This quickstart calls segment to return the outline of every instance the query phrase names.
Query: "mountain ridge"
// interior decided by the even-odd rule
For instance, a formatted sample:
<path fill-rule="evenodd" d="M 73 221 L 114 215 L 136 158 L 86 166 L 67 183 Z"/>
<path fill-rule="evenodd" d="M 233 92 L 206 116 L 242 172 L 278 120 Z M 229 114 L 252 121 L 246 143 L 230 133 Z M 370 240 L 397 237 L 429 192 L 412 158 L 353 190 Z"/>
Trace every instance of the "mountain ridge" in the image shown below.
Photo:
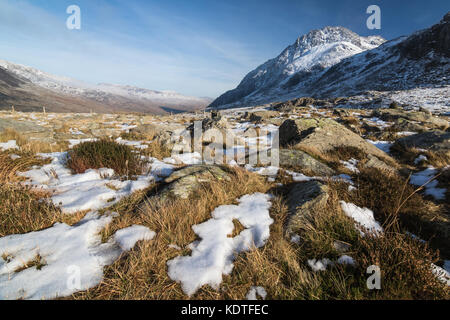
<path fill-rule="evenodd" d="M 50 111 L 61 111 L 88 112 L 92 110 L 100 112 L 118 112 L 123 111 L 130 112 L 146 112 L 160 114 L 169 113 L 165 110 L 192 111 L 204 108 L 210 103 L 212 99 L 187 96 L 171 91 L 160 91 L 147 89 L 126 85 L 109 84 L 103 83 L 95 85 L 67 77 L 54 75 L 29 66 L 14 63 L 4 60 L 0 60 L 0 68 L 3 78 L 13 79 L 18 84 L 13 91 L 7 92 L 6 86 L 0 89 L 3 98 L 0 104 L 0 108 L 9 108 L 15 104 L 19 109 L 30 110 L 39 110 L 44 106 Z M 56 104 L 48 97 L 56 95 L 63 100 L 71 101 L 69 107 L 61 108 L 61 104 Z"/>
<path fill-rule="evenodd" d="M 249 73 L 235 89 L 226 92 L 209 105 L 207 109 L 223 109 L 265 104 L 307 96 L 318 98 L 327 98 L 362 94 L 366 91 L 412 89 L 422 85 L 432 85 L 449 83 L 445 76 L 448 71 L 449 32 L 449 13 L 441 22 L 429 28 L 414 33 L 408 37 L 400 37 L 394 40 L 386 41 L 380 37 L 361 37 L 344 27 L 327 27 L 318 30 L 314 30 L 303 36 L 299 37 L 293 45 L 289 46 L 277 57 L 268 61 Z M 253 77 L 258 74 L 262 74 L 269 64 L 272 68 L 268 77 L 285 73 L 284 77 L 275 76 L 272 82 L 263 84 Z M 288 55 L 292 56 L 293 48 L 296 45 L 302 49 L 293 51 L 298 55 L 287 65 L 283 65 Z M 321 34 L 328 36 L 325 42 Z M 427 57 L 433 51 L 435 56 Z M 415 61 L 410 55 L 416 56 Z M 291 65 L 298 67 L 292 69 Z"/>

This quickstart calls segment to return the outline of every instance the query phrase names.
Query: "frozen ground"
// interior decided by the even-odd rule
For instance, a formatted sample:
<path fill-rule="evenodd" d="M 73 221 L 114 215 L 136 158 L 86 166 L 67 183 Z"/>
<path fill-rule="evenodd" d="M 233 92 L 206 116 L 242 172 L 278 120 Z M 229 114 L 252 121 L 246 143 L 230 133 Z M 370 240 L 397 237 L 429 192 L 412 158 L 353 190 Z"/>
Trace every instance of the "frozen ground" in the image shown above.
<path fill-rule="evenodd" d="M 239 200 L 239 205 L 226 205 L 216 208 L 212 214 L 212 219 L 192 227 L 201 240 L 191 245 L 192 251 L 191 256 L 181 256 L 167 262 L 169 278 L 181 282 L 184 293 L 190 295 L 194 294 L 201 286 L 208 284 L 214 288 L 218 287 L 222 281 L 222 275 L 227 275 L 231 273 L 235 254 L 243 251 L 247 251 L 254 247 L 262 247 L 269 237 L 270 233 L 269 227 L 273 222 L 269 215 L 270 201 L 270 196 L 258 193 L 251 195 L 246 195 Z M 233 222 L 235 218 L 246 228 L 240 234 L 233 238 L 227 236 L 233 233 L 234 227 Z"/>
<path fill-rule="evenodd" d="M 7 259 L 0 259 L 0 299 L 49 299 L 67 296 L 75 292 L 91 288 L 100 283 L 103 278 L 103 267 L 115 261 L 122 252 L 129 250 L 140 240 L 151 240 L 155 234 L 147 228 L 142 226 L 134 226 L 117 231 L 113 238 L 106 243 L 102 243 L 100 233 L 112 220 L 113 214 L 100 216 L 94 213 L 88 215 L 74 226 L 58 223 L 48 229 L 21 235 L 13 235 L 0 238 L 0 255 Z M 38 263 L 33 266 L 32 262 L 38 259 Z"/>
<path fill-rule="evenodd" d="M 147 116 L 123 115 L 63 115 L 32 113 L 17 113 L 13 115 L 2 113 L 2 117 L 26 122 L 30 120 L 56 132 L 53 139 L 67 143 L 63 150 L 39 155 L 50 160 L 49 164 L 34 167 L 19 174 L 33 187 L 51 192 L 50 200 L 65 213 L 72 214 L 87 211 L 85 218 L 71 226 L 60 222 L 47 229 L 26 234 L 18 234 L 0 238 L 0 299 L 46 299 L 69 295 L 75 292 L 96 286 L 103 278 L 103 268 L 112 263 L 124 252 L 133 248 L 138 240 L 151 241 L 156 234 L 143 225 L 134 225 L 117 231 L 103 244 L 100 234 L 116 217 L 108 208 L 126 197 L 160 182 L 180 166 L 200 164 L 202 156 L 198 153 L 187 153 L 158 159 L 147 155 L 143 157 L 148 163 L 146 172 L 132 180 L 117 176 L 113 169 L 106 168 L 89 170 L 82 174 L 73 174 L 65 165 L 67 150 L 84 141 L 93 141 L 101 137 L 113 137 L 116 142 L 132 147 L 135 152 L 145 152 L 152 144 L 151 138 L 134 140 L 132 135 L 117 136 L 146 124 L 153 124 L 169 127 L 186 126 L 199 115 L 180 116 L 173 119 L 155 119 Z M 169 277 L 180 284 L 184 292 L 191 297 L 206 283 L 215 289 L 222 283 L 224 275 L 232 274 L 236 253 L 247 251 L 264 246 L 269 238 L 273 221 L 268 213 L 272 203 L 269 195 L 257 193 L 246 195 L 237 200 L 239 204 L 218 206 L 211 214 L 211 218 L 191 227 L 199 239 L 189 245 L 192 251 L 189 255 L 181 255 L 182 248 L 172 243 L 167 247 L 180 252 L 166 264 Z M 244 137 L 241 144 L 226 151 L 232 153 L 245 150 L 245 145 L 269 148 L 273 135 L 283 120 L 289 118 L 295 119 L 324 117 L 339 120 L 332 110 L 309 107 L 300 110 L 288 111 L 257 124 L 241 118 L 243 112 L 226 110 L 229 127 L 237 137 L 241 137 L 250 129 L 256 129 L 272 133 L 261 137 Z M 348 183 L 349 191 L 358 188 L 358 177 L 364 161 L 348 157 L 337 162 L 347 170 L 337 172 L 330 177 L 303 173 L 299 170 L 285 168 L 281 165 L 241 165 L 244 169 L 259 174 L 280 187 L 287 187 L 281 177 L 288 179 L 290 183 L 317 181 L 324 183 L 329 179 Z M 366 123 L 376 128 L 374 136 L 363 136 L 364 139 L 388 154 L 395 139 L 380 136 L 392 127 L 393 123 L 374 117 L 366 110 L 349 110 L 359 125 Z M 369 208 L 360 208 L 351 203 L 340 202 L 344 213 L 355 221 L 355 226 L 363 235 L 367 230 L 383 235 L 383 227 L 374 217 L 373 211 Z M 308 260 L 303 267 L 314 272 L 324 272 L 337 264 L 358 265 L 349 253 L 341 255 L 338 259 L 321 256 Z M 410 182 L 417 186 L 423 185 L 440 172 L 442 168 L 426 167 L 427 157 L 419 156 L 410 164 L 416 166 Z M 11 160 L 20 159 L 21 151 L 15 140 L 6 140 L 0 143 L 0 150 L 7 152 Z M 435 179 L 425 186 L 424 193 L 438 200 L 445 200 L 446 189 L 439 187 Z M 266 299 L 267 293 L 260 283 L 252 283 L 246 297 L 250 299 Z M 234 230 L 233 220 L 237 220 L 245 229 L 233 238 L 228 237 Z M 441 278 L 448 275 L 449 266 L 447 261 L 443 268 L 435 267 L 436 273 Z M 292 245 L 301 245 L 303 239 L 298 235 L 292 237 Z M 416 133 L 402 130 L 396 133 L 399 137 L 412 135 Z M 239 166 L 233 159 L 229 164 L 233 166 Z M 260 108 L 249 111 L 266 110 Z M 77 278 L 79 270 L 81 277 Z"/>

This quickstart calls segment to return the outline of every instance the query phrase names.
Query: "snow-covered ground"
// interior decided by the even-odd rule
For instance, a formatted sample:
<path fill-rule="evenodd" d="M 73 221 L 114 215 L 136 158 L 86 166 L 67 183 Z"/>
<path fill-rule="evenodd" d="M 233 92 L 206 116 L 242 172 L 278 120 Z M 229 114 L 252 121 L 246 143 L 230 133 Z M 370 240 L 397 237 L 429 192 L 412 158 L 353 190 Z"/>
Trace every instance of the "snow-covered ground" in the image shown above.
<path fill-rule="evenodd" d="M 410 179 L 410 183 L 417 186 L 421 186 L 425 185 L 425 194 L 433 197 L 437 200 L 445 200 L 445 194 L 447 190 L 444 188 L 438 188 L 438 183 L 439 183 L 437 179 L 431 180 L 438 174 L 438 170 L 431 166 L 426 169 L 420 172 L 413 174 Z"/>
<path fill-rule="evenodd" d="M 436 113 L 450 113 L 450 86 L 444 86 L 439 88 L 418 88 L 411 90 L 401 91 L 390 94 L 391 99 L 401 104 L 409 105 L 417 108 L 422 107 Z"/>
<path fill-rule="evenodd" d="M 0 259 L 0 300 L 7 299 L 49 299 L 67 296 L 75 292 L 91 288 L 99 284 L 103 278 L 103 267 L 112 263 L 119 257 L 122 252 L 129 250 L 140 240 L 150 240 L 155 236 L 154 232 L 143 226 L 133 226 L 120 230 L 106 243 L 102 243 L 100 232 L 113 220 L 113 214 L 99 216 L 94 213 L 88 215 L 73 227 L 59 222 L 52 227 L 44 230 L 20 235 L 13 235 L 0 238 L 0 256 L 7 259 Z M 27 266 L 33 261 L 39 258 L 39 265 Z"/>
<path fill-rule="evenodd" d="M 226 205 L 216 208 L 212 213 L 212 219 L 192 227 L 201 240 L 191 244 L 192 254 L 188 256 L 180 256 L 168 262 L 168 273 L 170 278 L 181 283 L 184 292 L 188 295 L 192 295 L 202 286 L 207 284 L 216 289 L 222 281 L 222 275 L 230 274 L 233 268 L 233 263 L 236 253 L 250 250 L 253 246 L 262 247 L 270 236 L 270 226 L 273 222 L 269 215 L 270 201 L 270 195 L 258 193 L 244 196 L 239 201 L 239 205 Z M 228 237 L 233 233 L 234 228 L 233 219 L 238 220 L 246 229 L 233 238 Z"/>
<path fill-rule="evenodd" d="M 65 165 L 67 154 L 66 152 L 57 152 L 59 153 L 43 154 L 39 156 L 50 159 L 52 163 L 18 174 L 29 179 L 28 183 L 37 188 L 46 189 L 52 191 L 52 202 L 56 205 L 61 205 L 62 211 L 69 214 L 81 211 L 90 210 L 98 210 L 110 206 L 118 201 L 122 198 L 140 190 L 147 188 L 156 178 L 152 175 L 144 175 L 138 176 L 136 180 L 130 180 L 122 181 L 118 178 L 114 178 L 114 170 L 106 168 L 100 169 L 91 169 L 81 174 L 72 174 L 70 170 Z"/>
<path fill-rule="evenodd" d="M 377 221 L 375 220 L 373 212 L 369 209 L 365 208 L 361 208 L 351 203 L 347 203 L 343 201 L 340 201 L 341 207 L 346 215 L 352 218 L 356 223 L 355 225 L 360 232 L 362 236 L 366 235 L 361 226 L 365 229 L 376 234 L 381 234 L 383 231 L 383 229 Z"/>

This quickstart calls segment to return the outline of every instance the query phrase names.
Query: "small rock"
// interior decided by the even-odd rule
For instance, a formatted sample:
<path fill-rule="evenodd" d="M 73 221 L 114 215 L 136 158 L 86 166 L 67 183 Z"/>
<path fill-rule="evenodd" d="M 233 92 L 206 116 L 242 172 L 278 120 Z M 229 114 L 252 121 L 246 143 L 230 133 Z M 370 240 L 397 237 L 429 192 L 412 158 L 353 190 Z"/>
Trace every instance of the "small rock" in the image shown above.
<path fill-rule="evenodd" d="M 333 245 L 334 249 L 340 253 L 343 253 L 348 252 L 349 248 L 350 250 L 351 245 L 345 242 L 339 240 L 335 240 L 333 243 Z"/>
<path fill-rule="evenodd" d="M 329 197 L 328 192 L 328 188 L 326 185 L 316 181 L 307 181 L 309 182 L 298 183 L 294 185 L 288 195 L 288 206 L 290 214 L 286 229 L 287 234 L 291 234 L 295 232 L 299 224 L 306 216 L 313 215 L 316 211 L 324 208 Z"/>
<path fill-rule="evenodd" d="M 195 190 L 199 188 L 201 183 L 208 182 L 215 180 L 224 180 L 229 181 L 230 179 L 228 173 L 223 170 L 218 166 L 210 165 L 195 165 L 191 166 L 188 166 L 174 172 L 163 181 L 168 184 L 161 192 L 160 197 L 164 198 L 170 196 L 185 199 L 189 198 Z"/>

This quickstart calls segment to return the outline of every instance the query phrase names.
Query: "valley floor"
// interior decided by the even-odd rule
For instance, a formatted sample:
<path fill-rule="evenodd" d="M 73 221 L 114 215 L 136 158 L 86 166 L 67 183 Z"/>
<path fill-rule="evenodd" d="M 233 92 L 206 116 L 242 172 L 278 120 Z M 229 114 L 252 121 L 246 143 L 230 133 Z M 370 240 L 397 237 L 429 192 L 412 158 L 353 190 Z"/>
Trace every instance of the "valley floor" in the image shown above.
<path fill-rule="evenodd" d="M 69 114 L 0 112 L 0 299 L 448 299 L 450 280 L 450 226 L 449 213 L 450 141 L 447 115 L 434 116 L 424 111 L 405 110 L 394 105 L 387 109 L 332 109 L 289 105 L 273 111 L 262 108 L 228 110 L 214 120 L 204 113 L 157 116 L 133 114 Z M 193 150 L 175 156 L 172 150 L 195 119 L 222 132 L 228 130 L 238 143 L 227 147 L 225 153 L 236 153 L 255 145 L 270 150 L 275 132 L 279 132 L 280 145 L 279 164 L 239 164 L 236 158 L 221 165 L 203 164 L 201 155 Z M 378 269 L 382 289 L 371 287 L 369 278 Z"/>

